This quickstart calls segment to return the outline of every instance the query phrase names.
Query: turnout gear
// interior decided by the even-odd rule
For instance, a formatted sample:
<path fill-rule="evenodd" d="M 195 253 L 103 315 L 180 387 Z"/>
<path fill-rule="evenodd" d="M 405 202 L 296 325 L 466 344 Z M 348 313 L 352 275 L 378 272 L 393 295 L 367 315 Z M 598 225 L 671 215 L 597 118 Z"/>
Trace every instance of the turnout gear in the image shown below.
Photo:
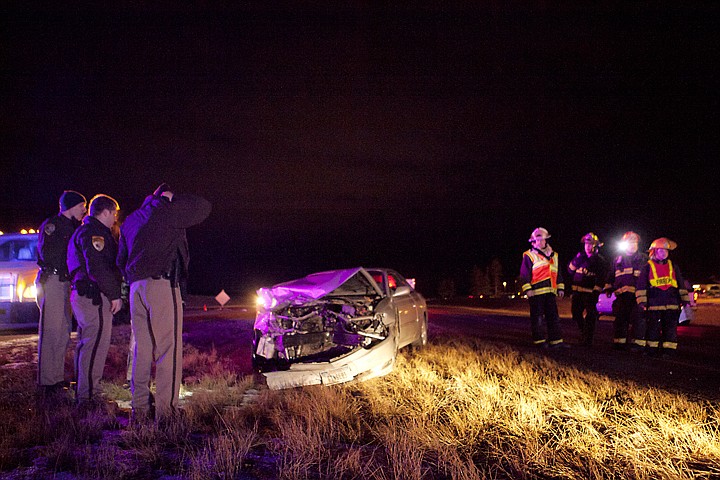
<path fill-rule="evenodd" d="M 604 289 L 608 296 L 615 292 L 616 298 L 612 306 L 614 318 L 614 332 L 613 343 L 619 347 L 627 344 L 631 336 L 631 329 L 641 321 L 639 309 L 635 298 L 636 284 L 642 268 L 647 263 L 647 256 L 639 251 L 631 254 L 622 254 L 617 257 L 611 267 Z M 635 236 L 639 238 L 634 232 L 627 232 L 622 238 Z"/>
<path fill-rule="evenodd" d="M 523 253 L 523 259 L 521 264 L 520 275 L 523 292 L 528 296 L 530 307 L 531 333 L 534 344 L 555 346 L 563 343 L 559 317 L 556 300 L 556 296 L 562 296 L 564 291 L 564 283 L 557 253 L 553 251 L 548 244 L 544 249 L 532 248 Z M 544 238 L 547 231 L 541 232 L 545 229 L 537 229 L 533 232 L 533 236 L 537 234 Z M 545 333 L 543 324 L 547 324 L 547 336 Z"/>
<path fill-rule="evenodd" d="M 661 260 L 651 257 L 644 266 L 638 279 L 638 287 L 636 293 L 636 300 L 639 306 L 645 311 L 645 315 L 638 329 L 635 342 L 639 346 L 647 348 L 657 352 L 659 348 L 672 351 L 677 348 L 677 327 L 681 308 L 690 302 L 689 293 L 685 286 L 685 282 L 677 266 L 667 259 Z"/>
<path fill-rule="evenodd" d="M 555 295 L 564 290 L 564 284 L 562 274 L 559 268 L 558 254 L 550 249 L 549 254 L 533 247 L 524 253 L 521 268 L 522 291 L 527 294 L 531 291 L 531 295 L 539 295 L 547 293 L 551 293 Z"/>
<path fill-rule="evenodd" d="M 571 276 L 572 290 L 573 294 L 571 308 L 572 315 L 579 328 L 582 344 L 591 346 L 598 317 L 597 304 L 598 298 L 604 284 L 607 269 L 605 259 L 597 253 L 597 247 L 588 254 L 586 250 L 578 253 L 568 266 L 568 271 Z M 597 237 L 592 234 L 587 234 L 583 240 L 590 235 L 588 244 L 597 245 Z"/>

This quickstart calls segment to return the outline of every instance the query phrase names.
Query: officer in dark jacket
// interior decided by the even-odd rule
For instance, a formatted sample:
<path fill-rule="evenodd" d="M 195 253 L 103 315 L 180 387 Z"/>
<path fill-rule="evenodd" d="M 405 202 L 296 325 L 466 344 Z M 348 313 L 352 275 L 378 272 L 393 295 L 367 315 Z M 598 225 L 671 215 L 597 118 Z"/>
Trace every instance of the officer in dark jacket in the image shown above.
<path fill-rule="evenodd" d="M 117 220 L 119 205 L 114 199 L 106 195 L 97 195 L 90 201 L 90 214 L 72 236 L 68 247 L 67 262 L 72 281 L 71 305 L 78 323 L 78 340 L 76 352 L 77 393 L 76 397 L 79 404 L 89 404 L 99 400 L 99 382 L 102 376 L 110 343 L 113 315 L 122 308 L 121 291 L 122 276 L 115 263 L 117 255 L 117 244 L 111 229 Z"/>
<path fill-rule="evenodd" d="M 59 199 L 60 213 L 45 220 L 40 227 L 38 234 L 38 264 L 40 268 L 36 279 L 37 301 L 40 311 L 38 349 L 38 369 L 37 384 L 44 394 L 62 391 L 65 378 L 64 374 L 65 358 L 72 327 L 72 315 L 70 303 L 70 284 L 66 261 L 68 243 L 73 233 L 86 213 L 86 198 L 76 191 L 65 190 Z"/>
<path fill-rule="evenodd" d="M 131 380 L 133 419 L 137 421 L 152 417 L 153 398 L 149 389 L 153 361 L 156 368 L 156 393 L 154 397 L 155 419 L 161 420 L 169 418 L 176 413 L 182 374 L 182 331 L 183 311 L 180 286 L 184 281 L 188 270 L 189 254 L 186 232 L 186 228 L 201 222 L 210 214 L 211 204 L 201 197 L 187 194 L 174 194 L 167 184 L 162 184 L 144 202 L 140 208 L 128 216 L 122 225 L 117 263 L 130 287 L 131 324 L 135 342 Z"/>
<path fill-rule="evenodd" d="M 599 295 L 603 288 L 607 271 L 605 259 L 599 253 L 599 248 L 603 245 L 599 240 L 598 236 L 590 232 L 581 238 L 581 242 L 584 246 L 584 250 L 578 253 L 568 266 L 568 271 L 570 275 L 572 286 L 572 297 L 571 310 L 573 318 L 579 327 L 581 345 L 591 346 L 598 317 L 597 304 Z"/>

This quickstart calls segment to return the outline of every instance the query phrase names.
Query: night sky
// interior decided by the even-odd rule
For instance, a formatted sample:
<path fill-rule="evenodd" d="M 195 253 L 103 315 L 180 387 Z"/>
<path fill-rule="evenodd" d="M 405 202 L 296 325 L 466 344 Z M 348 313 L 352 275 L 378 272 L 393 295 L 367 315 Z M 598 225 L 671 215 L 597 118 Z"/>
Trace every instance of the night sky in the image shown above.
<path fill-rule="evenodd" d="M 420 291 L 431 296 L 440 277 L 454 276 L 460 288 L 472 269 L 498 257 L 509 280 L 516 276 L 531 230 L 540 225 L 548 229 L 564 264 L 581 249 L 580 237 L 590 230 L 601 235 L 608 258 L 624 230 L 639 232 L 645 249 L 655 237 L 668 236 L 680 245 L 671 255 L 689 280 L 700 281 L 720 273 L 718 202 L 718 108 L 719 8 L 712 3 L 598 2 L 604 6 L 555 8 L 549 1 L 520 7 L 518 2 L 424 3 L 390 7 L 361 2 L 228 2 L 229 7 L 211 2 L 109 2 L 115 6 L 9 1 L 0 6 L 0 231 L 36 226 L 57 210 L 57 199 L 64 189 L 115 196 L 127 215 L 161 182 L 168 182 L 175 191 L 201 194 L 214 204 L 210 219 L 188 231 L 191 244 L 191 293 L 216 293 L 223 288 L 236 295 L 315 271 L 356 266 L 389 266 L 418 279 Z"/>

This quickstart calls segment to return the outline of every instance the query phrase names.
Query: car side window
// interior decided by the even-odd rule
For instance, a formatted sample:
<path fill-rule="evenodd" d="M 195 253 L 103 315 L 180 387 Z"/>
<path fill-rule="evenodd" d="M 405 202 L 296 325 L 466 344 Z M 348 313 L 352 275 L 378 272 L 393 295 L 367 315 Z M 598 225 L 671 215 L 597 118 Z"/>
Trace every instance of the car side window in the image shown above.
<path fill-rule="evenodd" d="M 12 254 L 11 243 L 9 242 L 4 242 L 6 243 L 0 244 L 0 261 L 10 261 L 11 259 Z"/>
<path fill-rule="evenodd" d="M 395 291 L 398 288 L 402 286 L 407 286 L 414 290 L 407 281 L 399 274 L 395 272 L 391 272 L 393 273 L 388 273 L 388 281 L 391 291 Z"/>
<path fill-rule="evenodd" d="M 372 277 L 375 282 L 377 283 L 383 293 L 386 290 L 383 275 L 382 273 L 372 273 Z"/>

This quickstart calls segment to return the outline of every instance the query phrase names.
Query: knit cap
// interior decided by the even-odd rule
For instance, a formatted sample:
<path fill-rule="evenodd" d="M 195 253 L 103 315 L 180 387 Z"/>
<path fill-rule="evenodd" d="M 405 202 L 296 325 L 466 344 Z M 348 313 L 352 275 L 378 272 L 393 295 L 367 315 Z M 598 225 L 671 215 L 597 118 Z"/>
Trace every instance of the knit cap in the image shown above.
<path fill-rule="evenodd" d="M 75 191 L 71 190 L 65 190 L 61 196 L 59 202 L 61 212 L 64 212 L 68 210 L 81 203 L 85 204 L 87 201 L 85 197 L 81 194 Z"/>

